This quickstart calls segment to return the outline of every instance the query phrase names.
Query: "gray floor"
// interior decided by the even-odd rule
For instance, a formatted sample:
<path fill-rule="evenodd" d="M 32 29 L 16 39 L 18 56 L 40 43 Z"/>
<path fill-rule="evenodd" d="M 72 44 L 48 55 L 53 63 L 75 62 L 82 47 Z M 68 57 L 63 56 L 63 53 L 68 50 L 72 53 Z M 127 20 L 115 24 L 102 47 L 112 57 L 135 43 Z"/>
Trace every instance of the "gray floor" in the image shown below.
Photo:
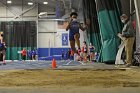
<path fill-rule="evenodd" d="M 8 70 L 23 69 L 44 69 L 51 68 L 52 62 L 50 61 L 8 61 L 7 60 L 6 65 L 3 65 L 1 62 L 0 69 L 1 70 Z M 81 62 L 67 61 L 56 61 L 57 65 L 57 68 L 67 67 L 71 67 L 82 66 L 87 65 Z"/>
<path fill-rule="evenodd" d="M 9 70 L 24 69 L 44 69 L 51 68 L 51 66 L 52 62 L 50 61 L 9 61 L 5 63 L 7 64 L 5 65 L 1 64 L 0 69 L 1 70 Z M 58 61 L 57 64 L 59 66 L 67 63 L 64 61 Z"/>
<path fill-rule="evenodd" d="M 9 70 L 24 69 L 46 69 L 51 68 L 52 62 L 50 61 L 24 61 L 26 62 L 22 61 L 8 61 L 6 65 L 0 65 L 0 70 Z M 103 63 L 93 62 L 92 63 L 90 62 L 86 63 L 82 62 L 78 61 L 80 62 L 68 61 L 56 61 L 57 65 L 57 69 L 97 69 L 95 70 L 102 69 L 107 69 L 105 70 L 110 69 L 117 69 L 119 68 L 114 65 L 108 65 Z M 140 68 L 140 67 L 131 67 L 134 68 Z"/>
<path fill-rule="evenodd" d="M 0 88 L 0 93 L 139 93 L 140 89 L 140 88 L 132 88 L 134 87 L 130 88 L 118 88 L 120 87 L 116 88 L 100 88 L 84 87 L 80 88 L 74 87 L 62 88 L 64 87 L 59 88 L 55 88 L 56 87 L 52 88 Z"/>

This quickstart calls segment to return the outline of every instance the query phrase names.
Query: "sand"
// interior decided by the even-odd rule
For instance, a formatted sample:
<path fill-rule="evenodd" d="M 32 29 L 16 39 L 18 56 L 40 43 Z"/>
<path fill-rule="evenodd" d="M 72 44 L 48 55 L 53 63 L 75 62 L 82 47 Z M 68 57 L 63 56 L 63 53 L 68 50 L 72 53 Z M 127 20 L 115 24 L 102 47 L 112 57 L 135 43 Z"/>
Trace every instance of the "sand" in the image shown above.
<path fill-rule="evenodd" d="M 0 87 L 60 87 L 58 88 L 67 87 L 88 87 L 101 88 L 120 87 L 140 87 L 140 71 L 132 70 L 91 70 L 93 69 L 89 70 L 47 70 L 43 69 L 45 70 L 8 70 L 0 71 Z"/>

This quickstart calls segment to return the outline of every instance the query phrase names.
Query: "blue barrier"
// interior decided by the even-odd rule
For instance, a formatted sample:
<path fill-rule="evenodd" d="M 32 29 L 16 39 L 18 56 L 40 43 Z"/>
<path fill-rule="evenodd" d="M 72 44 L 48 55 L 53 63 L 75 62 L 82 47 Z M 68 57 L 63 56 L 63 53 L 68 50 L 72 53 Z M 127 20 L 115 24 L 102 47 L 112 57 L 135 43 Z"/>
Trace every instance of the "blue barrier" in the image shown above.
<path fill-rule="evenodd" d="M 38 60 L 52 60 L 54 58 L 57 60 L 61 60 L 62 59 L 61 54 L 62 56 L 62 49 L 64 52 L 64 60 L 68 59 L 66 58 L 66 54 L 69 48 L 49 48 L 51 49 L 47 48 L 38 48 Z"/>

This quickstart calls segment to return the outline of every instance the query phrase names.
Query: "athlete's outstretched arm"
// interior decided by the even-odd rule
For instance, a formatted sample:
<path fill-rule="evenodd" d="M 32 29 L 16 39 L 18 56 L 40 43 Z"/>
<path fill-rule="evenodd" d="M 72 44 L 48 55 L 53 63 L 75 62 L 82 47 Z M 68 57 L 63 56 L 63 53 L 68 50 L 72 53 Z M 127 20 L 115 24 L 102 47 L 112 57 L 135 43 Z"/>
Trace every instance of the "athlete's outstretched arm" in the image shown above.
<path fill-rule="evenodd" d="M 85 26 L 81 26 L 80 22 L 79 24 L 79 28 L 83 31 L 85 31 L 90 25 L 90 19 L 86 19 Z"/>
<path fill-rule="evenodd" d="M 73 19 L 71 19 L 66 28 L 66 31 L 68 31 L 70 27 L 72 20 Z"/>
<path fill-rule="evenodd" d="M 84 31 L 89 27 L 87 25 L 83 26 L 85 27 L 81 26 L 80 22 L 79 24 L 79 28 L 83 31 Z"/>

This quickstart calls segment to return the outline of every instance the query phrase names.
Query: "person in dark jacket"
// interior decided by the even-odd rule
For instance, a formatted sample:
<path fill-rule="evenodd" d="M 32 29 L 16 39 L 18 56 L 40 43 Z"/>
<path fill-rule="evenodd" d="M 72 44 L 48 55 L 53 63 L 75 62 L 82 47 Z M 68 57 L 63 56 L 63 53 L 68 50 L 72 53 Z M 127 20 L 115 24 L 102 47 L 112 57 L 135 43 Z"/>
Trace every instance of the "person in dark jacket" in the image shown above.
<path fill-rule="evenodd" d="M 67 60 L 70 60 L 70 57 L 71 51 L 72 50 L 68 49 L 67 54 Z"/>
<path fill-rule="evenodd" d="M 31 50 L 27 50 L 29 51 L 27 52 L 29 60 L 32 60 L 32 51 Z"/>
<path fill-rule="evenodd" d="M 131 20 L 129 20 L 129 17 L 125 14 L 124 14 L 120 17 L 122 22 L 123 24 L 124 22 L 124 26 L 122 30 L 122 33 L 119 33 L 118 35 L 123 41 L 125 46 L 126 58 L 126 67 L 128 67 L 132 65 L 132 58 L 133 48 L 135 37 L 135 31 L 132 24 Z"/>
<path fill-rule="evenodd" d="M 32 60 L 36 60 L 36 51 L 34 49 L 32 52 Z"/>

